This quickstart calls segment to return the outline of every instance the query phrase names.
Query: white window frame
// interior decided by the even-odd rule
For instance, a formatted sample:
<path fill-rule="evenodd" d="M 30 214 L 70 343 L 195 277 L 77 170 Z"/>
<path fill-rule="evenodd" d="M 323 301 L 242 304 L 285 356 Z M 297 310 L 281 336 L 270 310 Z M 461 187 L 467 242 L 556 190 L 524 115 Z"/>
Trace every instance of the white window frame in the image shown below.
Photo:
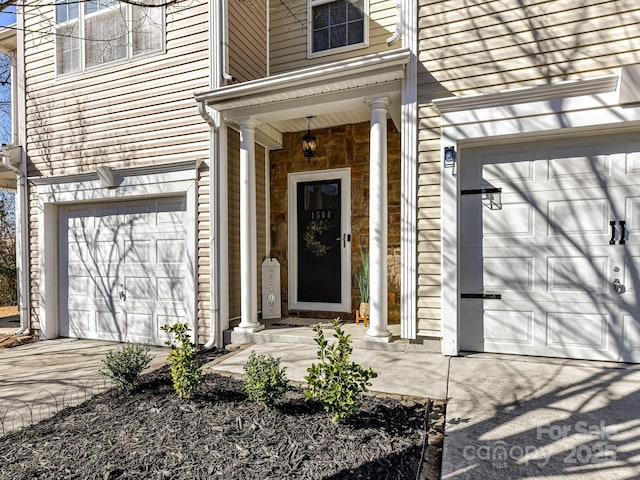
<path fill-rule="evenodd" d="M 87 66 L 86 58 L 87 52 L 86 29 L 86 23 L 87 19 L 101 14 L 99 12 L 95 12 L 88 14 L 85 11 L 85 3 L 81 1 L 78 5 L 78 18 L 68 19 L 65 22 L 57 23 L 56 12 L 56 6 L 54 6 L 53 13 L 54 20 L 53 25 L 53 31 L 55 40 L 54 45 L 54 61 L 56 77 L 64 76 L 75 75 L 132 61 L 154 55 L 159 55 L 166 52 L 166 11 L 165 7 L 152 7 L 162 9 L 161 14 L 162 23 L 161 28 L 161 47 L 156 50 L 152 50 L 138 54 L 133 54 L 133 31 L 130 27 L 134 17 L 133 12 L 134 5 L 116 1 L 116 8 L 126 7 L 127 37 L 127 54 L 125 58 L 119 59 L 90 66 Z M 76 22 L 78 25 L 78 34 L 80 46 L 79 70 L 61 73 L 58 70 L 58 29 L 67 27 L 71 28 Z"/>
<path fill-rule="evenodd" d="M 308 58 L 316 58 L 364 48 L 369 47 L 369 0 L 363 0 L 363 41 L 359 43 L 315 52 L 313 50 L 313 8 L 319 6 L 335 2 L 336 0 L 307 0 L 307 54 Z"/>

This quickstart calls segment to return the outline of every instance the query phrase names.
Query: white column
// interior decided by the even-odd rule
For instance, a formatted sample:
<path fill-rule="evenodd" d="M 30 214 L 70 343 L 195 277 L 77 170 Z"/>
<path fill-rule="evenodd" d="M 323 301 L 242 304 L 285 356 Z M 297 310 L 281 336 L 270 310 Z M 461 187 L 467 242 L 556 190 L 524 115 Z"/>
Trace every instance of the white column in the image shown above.
<path fill-rule="evenodd" d="M 387 342 L 391 340 L 391 334 L 388 329 L 388 290 L 387 286 L 388 278 L 387 255 L 388 238 L 387 231 L 388 210 L 387 189 L 387 112 L 390 100 L 385 95 L 366 98 L 371 110 L 370 133 L 370 236 L 369 244 L 370 258 L 370 326 L 367 332 L 365 339 L 374 341 Z"/>
<path fill-rule="evenodd" d="M 257 265 L 256 190 L 255 155 L 255 123 L 249 119 L 240 123 L 240 245 L 241 267 L 241 324 L 234 330 L 244 332 L 257 332 L 265 327 L 258 322 L 257 315 Z"/>

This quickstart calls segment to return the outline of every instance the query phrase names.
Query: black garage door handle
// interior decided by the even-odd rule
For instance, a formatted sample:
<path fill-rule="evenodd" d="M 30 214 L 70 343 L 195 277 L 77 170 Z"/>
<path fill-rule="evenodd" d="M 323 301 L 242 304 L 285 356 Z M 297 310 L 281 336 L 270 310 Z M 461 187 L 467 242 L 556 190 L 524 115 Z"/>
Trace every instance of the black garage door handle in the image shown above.
<path fill-rule="evenodd" d="M 611 238 L 609 242 L 610 245 L 614 245 L 615 243 L 615 221 L 610 221 L 611 231 Z"/>

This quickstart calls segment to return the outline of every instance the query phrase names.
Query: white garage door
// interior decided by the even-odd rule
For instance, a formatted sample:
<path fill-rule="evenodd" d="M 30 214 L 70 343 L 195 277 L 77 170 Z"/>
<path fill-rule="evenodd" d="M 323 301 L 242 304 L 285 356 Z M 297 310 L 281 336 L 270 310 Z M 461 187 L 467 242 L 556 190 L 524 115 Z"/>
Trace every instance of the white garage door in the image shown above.
<path fill-rule="evenodd" d="M 60 290 L 60 327 L 62 336 L 156 344 L 161 346 L 167 338 L 160 328 L 163 324 L 187 320 L 186 300 L 193 290 L 193 273 L 188 270 L 186 238 L 186 211 L 185 198 L 176 198 L 71 206 L 60 209 L 60 263 L 61 267 Z"/>
<path fill-rule="evenodd" d="M 461 348 L 465 350 L 561 357 L 640 362 L 640 309 L 637 289 L 640 283 L 640 142 L 637 134 L 518 144 L 463 150 L 460 157 L 460 217 L 459 236 Z"/>

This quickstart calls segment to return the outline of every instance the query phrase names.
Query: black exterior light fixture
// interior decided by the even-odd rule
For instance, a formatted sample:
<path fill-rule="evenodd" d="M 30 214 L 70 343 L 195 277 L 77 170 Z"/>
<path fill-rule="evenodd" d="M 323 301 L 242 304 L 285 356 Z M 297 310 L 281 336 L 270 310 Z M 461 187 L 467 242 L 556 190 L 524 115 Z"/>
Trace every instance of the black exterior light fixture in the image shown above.
<path fill-rule="evenodd" d="M 315 153 L 317 148 L 316 137 L 310 133 L 310 122 L 313 116 L 308 116 L 307 119 L 308 126 L 308 130 L 306 134 L 302 138 L 302 150 L 303 154 L 307 159 L 309 163 L 312 156 L 313 157 Z"/>

